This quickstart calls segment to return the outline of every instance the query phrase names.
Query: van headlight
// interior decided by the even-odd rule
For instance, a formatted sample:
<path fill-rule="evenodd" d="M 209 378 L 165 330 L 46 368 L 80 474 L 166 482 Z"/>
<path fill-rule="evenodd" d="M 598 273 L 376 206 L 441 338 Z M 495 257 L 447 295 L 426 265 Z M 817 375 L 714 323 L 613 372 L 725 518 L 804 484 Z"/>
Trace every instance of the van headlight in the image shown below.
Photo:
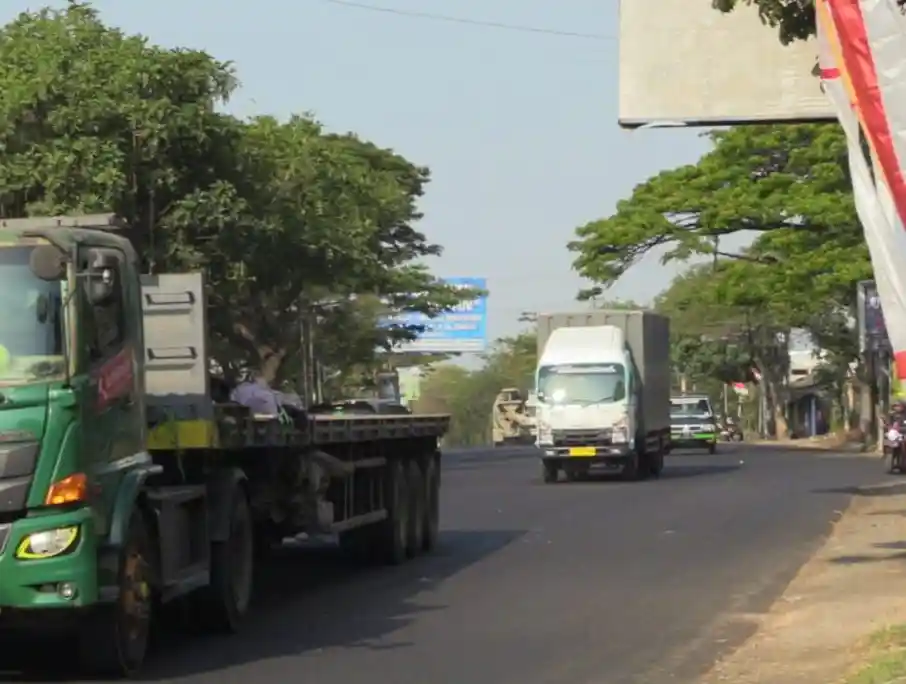
<path fill-rule="evenodd" d="M 33 533 L 27 536 L 22 540 L 17 548 L 15 555 L 17 559 L 28 560 L 46 559 L 62 555 L 73 549 L 79 537 L 79 526 L 69 526 Z"/>

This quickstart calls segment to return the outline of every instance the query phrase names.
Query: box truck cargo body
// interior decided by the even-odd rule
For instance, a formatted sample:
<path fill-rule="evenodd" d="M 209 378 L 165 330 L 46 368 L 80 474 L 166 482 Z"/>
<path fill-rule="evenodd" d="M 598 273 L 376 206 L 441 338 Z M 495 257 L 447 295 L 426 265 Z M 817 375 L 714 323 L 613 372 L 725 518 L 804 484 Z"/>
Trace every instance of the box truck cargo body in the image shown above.
<path fill-rule="evenodd" d="M 537 318 L 538 358 L 536 373 L 538 447 L 542 453 L 544 481 L 556 481 L 561 471 L 573 479 L 587 475 L 593 467 L 619 468 L 628 480 L 660 475 L 664 454 L 669 447 L 670 403 L 669 319 L 651 312 L 624 310 L 597 310 L 583 313 L 541 314 Z"/>

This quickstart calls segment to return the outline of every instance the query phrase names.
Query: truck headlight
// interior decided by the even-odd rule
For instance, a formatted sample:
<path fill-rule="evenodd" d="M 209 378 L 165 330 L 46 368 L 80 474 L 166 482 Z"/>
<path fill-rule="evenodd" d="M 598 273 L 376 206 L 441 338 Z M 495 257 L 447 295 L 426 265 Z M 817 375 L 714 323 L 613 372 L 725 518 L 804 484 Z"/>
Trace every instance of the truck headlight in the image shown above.
<path fill-rule="evenodd" d="M 79 536 L 79 526 L 68 526 L 34 533 L 29 535 L 22 540 L 17 548 L 15 556 L 19 559 L 26 560 L 44 559 L 56 557 L 68 552 L 75 546 Z"/>
<path fill-rule="evenodd" d="M 618 426 L 613 429 L 612 434 L 612 442 L 615 444 L 624 444 L 628 442 L 628 428 L 624 426 Z"/>
<path fill-rule="evenodd" d="M 542 423 L 537 426 L 537 439 L 539 444 L 545 445 L 549 445 L 553 443 L 553 435 L 551 426 L 547 424 Z"/>

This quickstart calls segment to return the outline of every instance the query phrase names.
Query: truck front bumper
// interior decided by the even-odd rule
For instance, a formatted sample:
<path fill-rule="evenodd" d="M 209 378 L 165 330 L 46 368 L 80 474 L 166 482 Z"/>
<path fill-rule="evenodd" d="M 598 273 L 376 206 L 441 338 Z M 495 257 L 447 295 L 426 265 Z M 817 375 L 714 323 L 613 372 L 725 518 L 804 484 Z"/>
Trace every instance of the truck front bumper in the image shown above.
<path fill-rule="evenodd" d="M 57 609 L 68 609 L 65 612 L 95 604 L 98 599 L 98 555 L 91 509 L 83 508 L 55 514 L 22 518 L 12 523 L 0 526 L 0 625 L 6 624 L 11 620 L 32 617 L 38 618 Z M 77 527 L 78 532 L 74 542 L 63 552 L 53 557 L 35 558 L 24 558 L 17 555 L 21 545 L 33 534 Z"/>
<path fill-rule="evenodd" d="M 718 438 L 717 433 L 698 433 L 689 435 L 671 435 L 671 446 L 674 448 L 705 448 L 717 444 Z"/>
<path fill-rule="evenodd" d="M 624 465 L 633 454 L 633 450 L 627 443 L 618 445 L 585 447 L 567 447 L 541 446 L 542 458 L 545 462 L 555 462 L 562 465 L 569 464 L 602 465 L 616 467 Z"/>

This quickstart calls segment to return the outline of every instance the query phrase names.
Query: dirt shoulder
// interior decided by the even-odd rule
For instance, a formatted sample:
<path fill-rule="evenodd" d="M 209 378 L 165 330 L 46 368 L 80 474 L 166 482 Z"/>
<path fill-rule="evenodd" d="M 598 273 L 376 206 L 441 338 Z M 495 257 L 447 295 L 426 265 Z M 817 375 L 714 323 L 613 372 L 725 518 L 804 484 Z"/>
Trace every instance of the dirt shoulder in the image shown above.
<path fill-rule="evenodd" d="M 768 613 L 760 618 L 758 631 L 738 649 L 718 662 L 702 680 L 701 684 L 732 682 L 736 684 L 829 684 L 846 681 L 877 649 L 877 631 L 906 622 L 906 482 L 893 483 L 859 490 L 851 506 L 836 524 L 825 545 L 800 571 Z"/>

